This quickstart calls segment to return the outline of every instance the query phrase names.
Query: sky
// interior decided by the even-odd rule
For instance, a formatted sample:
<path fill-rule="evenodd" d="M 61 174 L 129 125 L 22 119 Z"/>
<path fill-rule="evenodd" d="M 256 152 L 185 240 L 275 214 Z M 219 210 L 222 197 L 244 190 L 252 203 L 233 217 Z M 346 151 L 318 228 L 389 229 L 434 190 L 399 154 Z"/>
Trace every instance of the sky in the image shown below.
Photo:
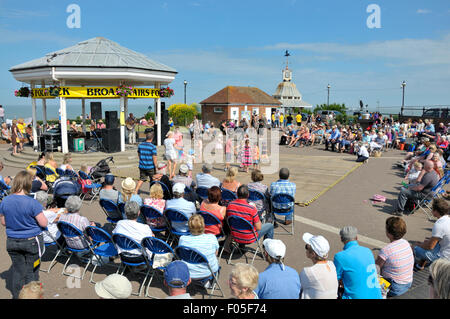
<path fill-rule="evenodd" d="M 202 0 L 92 1 L 60 0 L 18 1 L 0 0 L 0 101 L 7 109 L 9 105 L 31 105 L 29 99 L 15 97 L 13 92 L 23 84 L 16 81 L 9 71 L 11 67 L 43 56 L 48 53 L 74 45 L 78 42 L 100 36 L 107 38 L 175 69 L 179 73 L 170 85 L 176 93 L 165 104 L 182 103 L 184 99 L 184 81 L 187 81 L 187 103 L 198 103 L 228 85 L 257 87 L 272 96 L 282 79 L 282 70 L 285 66 L 284 50 L 290 50 L 289 67 L 293 72 L 293 80 L 305 101 L 314 105 L 327 103 L 327 85 L 330 84 L 330 103 L 345 103 L 348 108 L 358 108 L 360 99 L 373 110 L 398 110 L 402 102 L 401 81 L 406 81 L 405 106 L 450 105 L 450 1 L 446 0 L 318 0 L 314 1 L 292 0 L 269 1 L 265 0 Z M 66 22 L 71 13 L 66 10 L 71 3 L 80 6 L 80 28 L 69 28 Z M 367 9 L 376 4 L 380 14 Z M 148 103 L 137 100 L 133 103 Z"/>

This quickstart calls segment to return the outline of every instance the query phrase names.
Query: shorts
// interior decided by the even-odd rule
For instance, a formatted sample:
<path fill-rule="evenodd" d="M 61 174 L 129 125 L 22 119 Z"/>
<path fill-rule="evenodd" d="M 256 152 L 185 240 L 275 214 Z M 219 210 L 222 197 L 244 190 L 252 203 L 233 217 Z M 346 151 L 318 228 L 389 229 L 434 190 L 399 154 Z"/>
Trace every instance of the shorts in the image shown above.
<path fill-rule="evenodd" d="M 225 159 L 226 163 L 231 163 L 232 159 L 232 154 L 231 152 L 227 152 L 226 154 L 225 152 Z"/>
<path fill-rule="evenodd" d="M 147 177 L 149 177 L 151 183 L 153 175 L 155 175 L 155 169 L 143 169 L 139 168 L 140 174 L 140 180 L 145 182 L 146 180 L 147 182 Z"/>

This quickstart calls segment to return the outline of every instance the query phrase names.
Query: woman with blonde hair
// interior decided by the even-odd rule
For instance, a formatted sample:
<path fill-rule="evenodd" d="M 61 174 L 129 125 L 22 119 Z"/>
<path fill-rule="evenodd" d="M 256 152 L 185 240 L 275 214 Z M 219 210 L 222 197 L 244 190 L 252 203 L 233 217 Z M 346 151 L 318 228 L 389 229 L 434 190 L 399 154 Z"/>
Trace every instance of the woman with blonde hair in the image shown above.
<path fill-rule="evenodd" d="M 118 203 L 125 203 L 129 201 L 134 201 L 138 203 L 141 208 L 142 204 L 142 200 L 140 196 L 136 194 L 135 195 L 136 183 L 131 177 L 127 177 L 126 179 L 122 181 L 121 186 L 121 191 L 119 195 L 119 199 Z"/>
<path fill-rule="evenodd" d="M 144 206 L 149 206 L 157 210 L 163 214 L 165 207 L 164 193 L 162 187 L 159 183 L 154 183 L 150 188 L 150 198 L 144 198 Z M 161 217 L 159 218 L 153 218 L 155 219 L 146 218 L 146 221 L 149 226 L 156 228 L 160 228 L 166 226 L 165 217 Z"/>
<path fill-rule="evenodd" d="M 46 191 L 48 190 L 48 186 L 46 184 L 41 178 L 36 175 L 37 171 L 37 169 L 35 168 L 30 168 L 32 167 L 26 169 L 26 170 L 33 178 L 32 184 L 31 193 L 35 193 L 42 190 L 42 191 Z"/>
<path fill-rule="evenodd" d="M 255 290 L 258 284 L 259 274 L 257 269 L 253 265 L 241 263 L 237 263 L 232 269 L 229 278 L 229 285 L 231 292 L 232 296 L 238 299 L 258 299 L 258 297 L 254 290 Z"/>
<path fill-rule="evenodd" d="M 47 152 L 49 153 L 45 153 L 45 164 L 44 166 L 54 172 L 53 173 L 52 175 L 46 174 L 46 181 L 52 183 L 56 181 L 56 180 L 59 176 L 56 171 L 56 169 L 58 166 L 54 158 L 54 156 L 52 152 Z"/>
<path fill-rule="evenodd" d="M 22 151 L 23 150 L 23 146 L 22 141 L 20 137 L 21 135 L 20 131 L 17 126 L 17 121 L 15 118 L 12 122 L 11 133 L 11 138 L 13 149 L 13 153 L 11 154 L 15 155 Z M 17 149 L 17 147 L 19 144 L 19 149 Z"/>
<path fill-rule="evenodd" d="M 450 299 L 450 261 L 444 258 L 440 258 L 433 262 L 430 266 L 430 274 L 429 278 L 430 292 L 430 299 Z"/>
<path fill-rule="evenodd" d="M 205 234 L 205 223 L 203 217 L 199 214 L 193 214 L 189 219 L 188 224 L 191 235 L 181 236 L 178 245 L 196 249 L 205 256 L 213 272 L 216 273 L 219 267 L 218 262 L 217 255 L 219 247 L 218 241 L 215 235 L 211 234 Z M 189 268 L 190 276 L 193 280 L 199 280 L 205 278 L 210 277 L 211 273 L 208 267 L 204 264 L 195 264 L 186 262 Z"/>
<path fill-rule="evenodd" d="M 227 170 L 225 177 L 222 183 L 222 188 L 224 188 L 236 193 L 238 191 L 237 190 L 241 184 L 236 179 L 236 177 L 238 173 L 238 169 L 235 167 L 229 167 L 231 168 Z"/>
<path fill-rule="evenodd" d="M 69 153 L 65 153 L 63 157 L 63 164 L 59 167 L 63 170 L 74 170 L 72 166 L 71 167 L 72 159 L 72 155 L 69 151 Z"/>

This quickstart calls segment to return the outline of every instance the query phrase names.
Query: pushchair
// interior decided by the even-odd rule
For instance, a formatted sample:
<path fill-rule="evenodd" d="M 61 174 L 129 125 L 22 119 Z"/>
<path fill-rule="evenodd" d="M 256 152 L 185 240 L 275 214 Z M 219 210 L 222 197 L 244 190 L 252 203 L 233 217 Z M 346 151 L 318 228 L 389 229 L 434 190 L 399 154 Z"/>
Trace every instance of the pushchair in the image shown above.
<path fill-rule="evenodd" d="M 101 178 L 105 177 L 106 174 L 110 173 L 110 168 L 108 163 L 110 163 L 110 162 L 114 164 L 113 158 L 112 156 L 101 160 L 93 167 L 91 169 L 89 173 L 89 174 L 95 182 L 99 181 Z"/>

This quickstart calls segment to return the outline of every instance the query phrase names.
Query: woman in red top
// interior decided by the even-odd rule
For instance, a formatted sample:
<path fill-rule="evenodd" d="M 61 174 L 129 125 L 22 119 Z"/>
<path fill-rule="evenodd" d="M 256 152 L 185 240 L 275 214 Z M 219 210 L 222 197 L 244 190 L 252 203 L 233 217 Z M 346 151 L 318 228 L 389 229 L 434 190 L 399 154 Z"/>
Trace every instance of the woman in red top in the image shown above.
<path fill-rule="evenodd" d="M 218 205 L 221 199 L 221 191 L 219 187 L 213 185 L 208 191 L 208 198 L 202 202 L 200 207 L 200 211 L 205 211 L 210 213 L 219 219 L 223 223 L 226 213 L 226 207 Z M 210 226 L 205 226 L 205 234 L 212 234 L 216 235 L 220 234 L 221 230 L 221 226 L 217 225 Z"/>

